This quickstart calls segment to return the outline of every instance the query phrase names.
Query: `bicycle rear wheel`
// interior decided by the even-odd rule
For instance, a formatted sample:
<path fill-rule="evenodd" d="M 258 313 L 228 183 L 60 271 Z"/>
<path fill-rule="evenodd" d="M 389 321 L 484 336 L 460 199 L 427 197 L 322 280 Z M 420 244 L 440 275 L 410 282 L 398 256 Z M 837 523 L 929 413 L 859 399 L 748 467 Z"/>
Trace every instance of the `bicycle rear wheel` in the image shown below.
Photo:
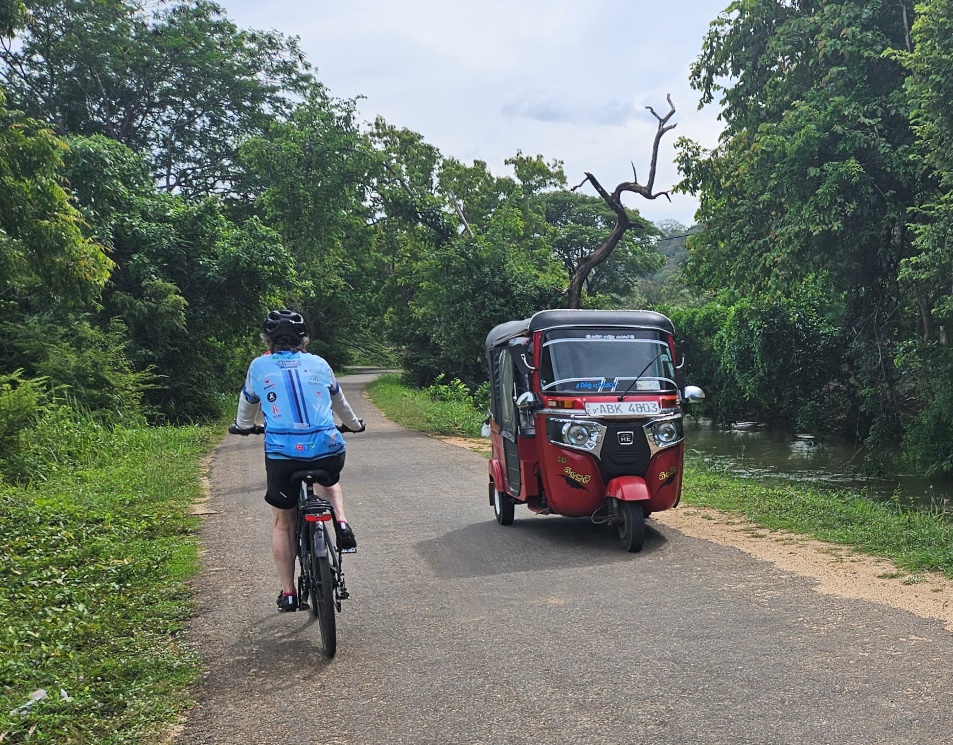
<path fill-rule="evenodd" d="M 330 561 L 325 544 L 324 527 L 313 529 L 312 540 L 310 582 L 311 612 L 318 620 L 325 655 L 332 659 L 336 652 L 336 614 L 332 573 Z"/>

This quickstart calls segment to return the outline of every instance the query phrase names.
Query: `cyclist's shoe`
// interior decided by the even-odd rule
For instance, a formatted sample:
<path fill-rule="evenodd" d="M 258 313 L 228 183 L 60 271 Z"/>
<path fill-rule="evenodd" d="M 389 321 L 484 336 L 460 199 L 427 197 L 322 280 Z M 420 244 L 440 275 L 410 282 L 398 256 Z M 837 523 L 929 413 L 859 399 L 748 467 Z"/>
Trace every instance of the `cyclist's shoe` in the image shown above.
<path fill-rule="evenodd" d="M 344 552 L 356 552 L 357 548 L 356 538 L 354 533 L 350 526 L 345 522 L 337 522 L 337 544 L 339 549 Z"/>
<path fill-rule="evenodd" d="M 291 593 L 285 593 L 283 592 L 279 594 L 277 601 L 279 612 L 292 612 L 297 611 L 299 606 L 297 594 Z"/>

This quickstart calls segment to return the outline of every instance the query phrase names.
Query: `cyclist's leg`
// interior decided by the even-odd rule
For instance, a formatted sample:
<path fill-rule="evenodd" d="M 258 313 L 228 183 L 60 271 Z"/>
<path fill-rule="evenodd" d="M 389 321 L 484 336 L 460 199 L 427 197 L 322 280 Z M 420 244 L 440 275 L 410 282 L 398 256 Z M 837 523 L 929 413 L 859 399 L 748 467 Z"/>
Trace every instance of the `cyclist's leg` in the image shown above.
<path fill-rule="evenodd" d="M 295 509 L 281 509 L 273 507 L 272 551 L 282 588 L 282 593 L 295 594 L 294 574 L 297 552 L 295 530 Z"/>
<path fill-rule="evenodd" d="M 343 493 L 339 482 L 331 486 L 322 486 L 322 495 L 333 507 L 337 521 L 336 530 L 339 548 L 350 551 L 356 549 L 356 538 L 353 530 L 348 523 L 344 510 Z"/>
<path fill-rule="evenodd" d="M 296 466 L 296 462 L 285 459 L 265 458 L 267 488 L 264 500 L 273 507 L 272 552 L 282 587 L 282 593 L 279 597 L 279 607 L 286 610 L 295 608 L 284 608 L 282 598 L 287 595 L 295 595 L 294 574 L 295 561 L 297 556 L 296 535 L 296 527 L 297 485 L 291 482 L 290 477 Z"/>
<path fill-rule="evenodd" d="M 347 522 L 344 507 L 343 491 L 339 482 L 331 486 L 320 486 L 321 496 L 332 504 L 336 518 L 340 522 Z M 316 485 L 316 490 L 318 489 L 318 485 Z"/>

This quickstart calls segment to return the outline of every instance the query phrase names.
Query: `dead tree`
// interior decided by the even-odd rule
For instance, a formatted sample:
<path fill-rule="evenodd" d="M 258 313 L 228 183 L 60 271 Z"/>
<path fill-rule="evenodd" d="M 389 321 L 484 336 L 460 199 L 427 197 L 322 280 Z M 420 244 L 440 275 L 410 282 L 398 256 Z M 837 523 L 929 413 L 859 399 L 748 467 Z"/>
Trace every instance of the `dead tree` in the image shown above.
<path fill-rule="evenodd" d="M 610 195 L 591 173 L 585 171 L 585 179 L 570 190 L 575 192 L 587 182 L 591 184 L 616 215 L 616 224 L 607 239 L 590 253 L 582 258 L 571 277 L 568 288 L 568 308 L 577 309 L 581 307 L 582 288 L 592 270 L 606 261 L 624 234 L 631 226 L 629 215 L 621 200 L 622 192 L 632 192 L 651 200 L 663 195 L 671 201 L 668 191 L 653 192 L 659 147 L 662 136 L 677 125 L 668 123 L 676 111 L 669 94 L 667 100 L 671 109 L 663 118 L 651 107 L 646 107 L 659 121 L 653 144 L 648 179 L 645 185 L 639 184 L 635 167 L 632 163 L 633 181 L 620 183 Z"/>

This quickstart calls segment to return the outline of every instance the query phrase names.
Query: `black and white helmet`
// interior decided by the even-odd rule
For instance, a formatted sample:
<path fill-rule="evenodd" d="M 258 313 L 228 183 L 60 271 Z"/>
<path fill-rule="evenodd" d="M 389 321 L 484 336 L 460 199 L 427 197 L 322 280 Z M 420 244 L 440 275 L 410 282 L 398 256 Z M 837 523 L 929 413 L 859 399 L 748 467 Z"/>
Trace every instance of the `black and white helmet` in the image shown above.
<path fill-rule="evenodd" d="M 273 340 L 286 339 L 294 343 L 298 343 L 305 337 L 310 335 L 309 326 L 301 314 L 287 309 L 270 311 L 262 325 L 262 333 Z"/>

